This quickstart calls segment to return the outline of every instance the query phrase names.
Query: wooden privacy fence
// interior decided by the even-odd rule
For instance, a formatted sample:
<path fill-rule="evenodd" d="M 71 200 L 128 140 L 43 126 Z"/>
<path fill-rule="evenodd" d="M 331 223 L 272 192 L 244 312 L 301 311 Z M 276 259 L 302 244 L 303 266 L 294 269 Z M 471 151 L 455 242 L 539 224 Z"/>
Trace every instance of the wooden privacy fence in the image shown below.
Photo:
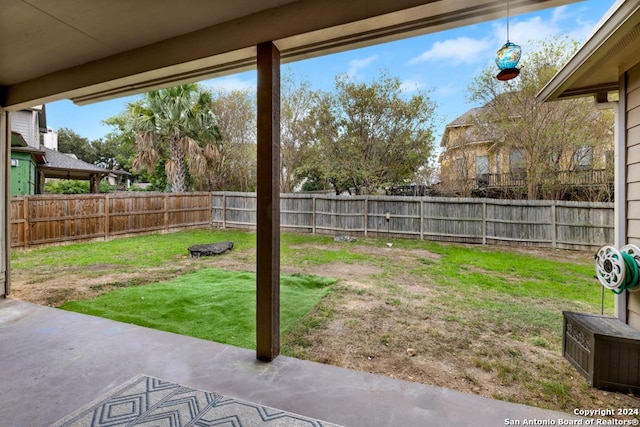
<path fill-rule="evenodd" d="M 367 236 L 383 236 L 469 243 L 496 244 L 507 244 L 568 249 L 591 249 L 614 241 L 614 211 L 611 203 L 479 199 L 382 196 L 341 196 L 298 194 L 281 194 L 281 228 L 313 233 L 344 233 Z M 214 192 L 212 196 L 213 207 L 212 224 L 220 227 L 253 228 L 256 222 L 256 193 Z M 390 216 L 388 223 L 385 216 L 388 212 Z"/>
<path fill-rule="evenodd" d="M 469 243 L 522 245 L 570 249 L 591 249 L 614 241 L 614 221 L 613 204 L 605 203 L 412 197 L 387 196 L 343 196 L 300 194 L 281 194 L 281 228 L 285 230 L 322 234 L 348 233 L 352 235 L 433 240 Z M 216 226 L 224 228 L 254 228 L 256 221 L 256 193 L 215 192 L 174 194 L 158 193 L 125 193 L 90 195 L 46 195 L 14 197 L 11 202 L 11 247 L 24 247 L 84 240 L 101 239 L 134 234 Z"/>
<path fill-rule="evenodd" d="M 116 193 L 92 195 L 45 195 L 14 197 L 11 201 L 11 247 L 26 247 L 45 244 L 51 244 L 82 240 L 107 239 L 116 236 L 163 231 L 194 227 L 210 227 L 211 221 L 212 194 L 208 193 L 183 193 L 177 194 L 155 193 Z"/>

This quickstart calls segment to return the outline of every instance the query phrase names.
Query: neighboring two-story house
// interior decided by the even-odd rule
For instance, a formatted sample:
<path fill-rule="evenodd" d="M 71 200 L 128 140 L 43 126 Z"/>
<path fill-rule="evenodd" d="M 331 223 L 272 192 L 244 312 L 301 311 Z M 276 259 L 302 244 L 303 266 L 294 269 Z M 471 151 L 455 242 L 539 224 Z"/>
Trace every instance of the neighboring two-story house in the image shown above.
<path fill-rule="evenodd" d="M 448 124 L 444 131 L 440 146 L 442 150 L 439 159 L 441 186 L 445 192 L 462 196 L 515 197 L 526 197 L 527 185 L 527 156 L 523 149 L 514 147 L 504 143 L 496 143 L 493 137 L 474 124 L 476 118 L 484 113 L 485 106 L 471 109 Z M 545 182 L 571 190 L 568 194 L 576 198 L 584 197 L 584 192 L 574 191 L 578 187 L 583 187 L 593 191 L 596 186 L 602 186 L 601 192 L 605 199 L 611 196 L 610 192 L 613 186 L 613 137 L 610 146 L 590 147 L 579 147 L 565 150 L 566 152 L 558 155 L 556 169 L 545 177 Z"/>

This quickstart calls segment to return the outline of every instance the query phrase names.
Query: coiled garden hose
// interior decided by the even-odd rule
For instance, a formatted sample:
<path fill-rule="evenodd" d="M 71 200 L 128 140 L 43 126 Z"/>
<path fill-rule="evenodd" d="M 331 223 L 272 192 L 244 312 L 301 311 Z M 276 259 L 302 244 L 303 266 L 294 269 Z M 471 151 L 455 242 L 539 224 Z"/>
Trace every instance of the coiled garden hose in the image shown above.
<path fill-rule="evenodd" d="M 619 252 L 614 246 L 606 245 L 599 249 L 595 256 L 596 274 L 601 284 L 616 294 L 621 294 L 625 291 L 630 291 L 634 292 L 640 290 L 640 249 L 634 245 L 626 245 Z"/>
<path fill-rule="evenodd" d="M 622 294 L 626 290 L 636 287 L 638 284 L 638 279 L 640 274 L 638 265 L 634 257 L 630 255 L 625 252 L 621 252 L 622 257 L 624 260 L 626 275 L 624 280 L 622 284 L 619 288 L 612 289 L 613 292 L 617 294 Z"/>

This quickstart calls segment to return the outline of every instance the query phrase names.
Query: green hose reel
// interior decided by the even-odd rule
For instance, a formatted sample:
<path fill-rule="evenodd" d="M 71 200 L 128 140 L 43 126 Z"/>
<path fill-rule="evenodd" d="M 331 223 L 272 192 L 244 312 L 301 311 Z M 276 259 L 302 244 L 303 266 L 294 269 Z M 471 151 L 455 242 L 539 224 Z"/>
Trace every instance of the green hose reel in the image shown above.
<path fill-rule="evenodd" d="M 596 275 L 601 284 L 606 288 L 617 294 L 621 294 L 627 290 L 633 292 L 640 291 L 640 250 L 637 246 L 629 244 L 625 246 L 619 251 L 614 247 L 610 245 L 606 245 L 600 248 L 595 256 Z"/>

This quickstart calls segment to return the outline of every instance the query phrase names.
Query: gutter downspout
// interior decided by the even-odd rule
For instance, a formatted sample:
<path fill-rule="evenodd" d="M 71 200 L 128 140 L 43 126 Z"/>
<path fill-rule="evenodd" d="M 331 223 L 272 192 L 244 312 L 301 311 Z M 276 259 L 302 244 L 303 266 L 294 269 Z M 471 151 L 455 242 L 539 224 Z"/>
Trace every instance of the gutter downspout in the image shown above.
<path fill-rule="evenodd" d="M 619 94 L 618 109 L 614 109 L 615 113 L 615 151 L 614 155 L 615 161 L 615 185 L 614 189 L 615 199 L 614 209 L 615 225 L 615 241 L 616 247 L 623 247 L 627 242 L 627 197 L 626 192 L 627 172 L 626 161 L 627 156 L 626 143 L 626 111 L 627 101 L 626 97 L 627 89 L 627 74 L 623 73 L 619 80 Z M 628 290 L 614 297 L 614 315 L 626 324 L 628 323 L 627 314 L 627 302 Z"/>
<path fill-rule="evenodd" d="M 627 180 L 626 153 L 626 107 L 627 77 L 625 72 L 619 79 L 619 101 L 615 102 L 600 102 L 596 95 L 596 104 L 597 108 L 609 108 L 613 109 L 615 118 L 614 133 L 614 174 L 615 178 L 614 187 L 615 202 L 614 203 L 614 247 L 620 248 L 627 244 L 627 205 L 626 184 Z M 621 294 L 614 297 L 614 315 L 624 323 L 628 323 L 627 314 L 627 293 L 626 291 Z"/>
<path fill-rule="evenodd" d="M 614 185 L 614 247 L 620 248 L 627 244 L 627 216 L 626 185 L 626 77 L 626 73 L 619 78 L 619 101 L 608 101 L 606 93 L 597 94 L 594 99 L 596 108 L 601 109 L 611 109 L 614 113 L 614 174 L 615 178 Z M 627 291 L 614 295 L 614 315 L 623 322 L 627 324 Z"/>

